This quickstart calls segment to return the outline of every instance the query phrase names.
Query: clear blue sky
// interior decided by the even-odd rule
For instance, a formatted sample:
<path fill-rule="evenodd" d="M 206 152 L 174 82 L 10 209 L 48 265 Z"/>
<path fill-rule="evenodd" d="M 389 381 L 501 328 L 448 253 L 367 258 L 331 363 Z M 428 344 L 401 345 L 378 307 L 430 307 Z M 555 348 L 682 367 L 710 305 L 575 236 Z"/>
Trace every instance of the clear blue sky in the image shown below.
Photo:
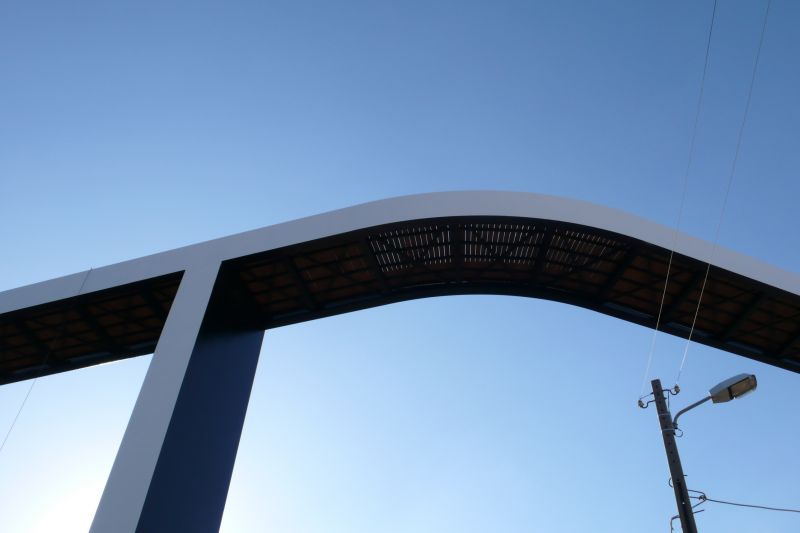
<path fill-rule="evenodd" d="M 575 197 L 632 212 L 667 225 L 675 225 L 712 4 L 710 0 L 582 2 L 3 2 L 0 13 L 0 290 L 319 212 L 398 194 L 458 189 L 520 190 Z M 223 532 L 362 533 L 665 531 L 675 509 L 655 413 L 636 408 L 652 331 L 564 304 L 508 297 L 470 296 L 409 302 L 267 332 L 223 522 Z M 39 379 L 0 458 L 0 528 L 5 532 L 86 531 L 150 359 L 141 358 Z M 738 372 L 756 372 L 761 387 L 745 400 L 701 408 L 686 417 L 681 448 L 690 486 L 722 499 L 798 508 L 799 375 L 693 344 L 675 405 L 688 405 L 718 381 Z M 800 163 L 800 5 L 790 0 L 774 0 L 736 173 L 719 243 L 796 272 L 800 270 L 796 219 Z M 682 225 L 691 234 L 712 239 L 730 169 L 766 2 L 719 0 L 704 102 Z M 697 519 L 702 531 L 799 531 L 800 517 L 711 505 Z M 652 374 L 673 383 L 684 342 L 659 335 Z M 0 432 L 5 434 L 29 384 L 0 387 Z"/>

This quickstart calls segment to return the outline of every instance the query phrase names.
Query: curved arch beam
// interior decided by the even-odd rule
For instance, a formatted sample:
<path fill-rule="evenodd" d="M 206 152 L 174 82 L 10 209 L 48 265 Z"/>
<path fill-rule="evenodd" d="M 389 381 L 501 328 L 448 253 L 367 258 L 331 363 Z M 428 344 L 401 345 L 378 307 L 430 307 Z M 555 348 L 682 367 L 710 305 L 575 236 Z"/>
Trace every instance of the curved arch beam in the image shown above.
<path fill-rule="evenodd" d="M 708 261 L 713 262 L 694 338 L 699 342 L 796 371 L 800 370 L 800 276 L 641 218 L 616 210 L 582 201 L 529 193 L 482 191 L 420 194 L 376 201 L 192 245 L 0 293 L 0 384 L 152 352 L 184 271 L 220 262 L 223 274 L 210 304 L 212 315 L 263 329 L 412 298 L 453 294 L 488 293 L 544 298 L 577 305 L 651 327 L 655 325 L 669 250 L 674 244 L 675 258 L 661 328 L 670 333 L 686 337 Z M 118 332 L 121 321 L 137 331 Z"/>
<path fill-rule="evenodd" d="M 471 293 L 503 294 L 543 298 L 572 304 L 654 328 L 660 312 L 662 330 L 687 337 L 708 265 L 712 261 L 693 340 L 785 368 L 800 372 L 800 276 L 685 235 L 622 212 L 579 201 L 532 194 L 495 192 L 458 192 L 410 196 L 374 202 L 227 237 L 0 293 L 0 384 L 148 353 L 154 353 L 90 531 L 216 531 L 220 523 L 264 329 L 414 298 Z M 673 241 L 675 251 L 664 310 L 658 309 Z"/>

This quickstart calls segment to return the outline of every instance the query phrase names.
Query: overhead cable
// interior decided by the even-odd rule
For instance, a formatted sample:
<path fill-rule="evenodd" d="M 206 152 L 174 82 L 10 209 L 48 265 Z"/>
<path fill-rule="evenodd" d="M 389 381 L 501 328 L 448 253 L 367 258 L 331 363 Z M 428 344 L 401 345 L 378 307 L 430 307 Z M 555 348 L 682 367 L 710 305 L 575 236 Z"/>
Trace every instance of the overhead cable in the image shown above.
<path fill-rule="evenodd" d="M 745 107 L 738 133 L 734 155 L 726 187 L 722 205 L 715 232 L 710 257 L 707 265 L 696 308 L 675 383 L 679 384 L 681 375 L 686 361 L 689 347 L 695 328 L 712 263 L 717 250 L 717 245 L 720 231 L 731 189 L 739 157 L 744 132 L 751 103 L 753 91 L 763 44 L 772 0 L 768 0 L 764 15 L 755 59 L 752 70 Z"/>
<path fill-rule="evenodd" d="M 30 384 L 0 445 L 0 451 L 1 453 L 12 432 L 30 396 L 32 391 L 48 362 L 53 351 L 53 346 L 61 343 L 63 339 L 66 321 L 66 317 L 76 304 L 74 300 L 72 306 L 63 313 L 64 320 L 63 320 L 58 334 L 51 344 L 44 357 L 41 364 L 39 373 L 32 379 Z M 82 292 L 87 281 L 93 269 L 91 267 L 86 273 L 74 297 L 79 296 Z"/>
<path fill-rule="evenodd" d="M 706 501 L 711 502 L 735 506 L 782 512 L 787 512 L 800 513 L 800 509 L 781 508 L 775 507 L 752 504 L 741 503 L 715 499 L 708 497 L 705 492 L 696 490 L 688 490 L 693 494 L 688 497 L 698 500 L 698 503 L 693 506 L 694 508 L 706 502 Z"/>
<path fill-rule="evenodd" d="M 658 311 L 656 323 L 651 340 L 647 361 L 640 392 L 640 399 L 643 398 L 646 385 L 649 374 L 656 343 L 657 334 L 659 330 L 670 276 L 672 263 L 684 209 L 688 186 L 688 179 L 693 161 L 700 114 L 702 105 L 709 62 L 710 48 L 716 14 L 717 0 L 714 0 L 710 22 L 707 36 L 704 60 L 699 92 L 696 105 L 687 161 L 683 174 L 683 178 L 681 198 L 667 266 L 666 274 Z"/>

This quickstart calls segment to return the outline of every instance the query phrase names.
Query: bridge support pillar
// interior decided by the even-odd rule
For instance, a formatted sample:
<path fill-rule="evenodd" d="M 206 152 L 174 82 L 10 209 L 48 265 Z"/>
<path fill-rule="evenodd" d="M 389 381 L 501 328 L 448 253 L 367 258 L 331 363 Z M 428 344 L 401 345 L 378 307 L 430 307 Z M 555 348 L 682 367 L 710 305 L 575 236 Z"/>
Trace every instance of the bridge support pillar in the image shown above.
<path fill-rule="evenodd" d="M 185 272 L 148 370 L 91 527 L 91 533 L 148 533 L 217 532 L 220 524 L 264 332 L 209 324 L 206 313 L 217 281 L 220 264 L 189 269 Z"/>

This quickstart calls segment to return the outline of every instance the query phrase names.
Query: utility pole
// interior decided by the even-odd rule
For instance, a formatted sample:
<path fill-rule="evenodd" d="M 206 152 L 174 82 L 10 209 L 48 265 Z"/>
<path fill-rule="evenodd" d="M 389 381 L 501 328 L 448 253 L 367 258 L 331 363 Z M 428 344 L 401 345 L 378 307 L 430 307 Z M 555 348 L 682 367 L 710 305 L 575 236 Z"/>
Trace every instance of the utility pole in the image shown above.
<path fill-rule="evenodd" d="M 683 533 L 697 533 L 697 529 L 692 508 L 675 438 L 675 430 L 672 417 L 667 405 L 659 378 L 651 381 L 652 388 L 666 453 L 680 520 Z"/>

